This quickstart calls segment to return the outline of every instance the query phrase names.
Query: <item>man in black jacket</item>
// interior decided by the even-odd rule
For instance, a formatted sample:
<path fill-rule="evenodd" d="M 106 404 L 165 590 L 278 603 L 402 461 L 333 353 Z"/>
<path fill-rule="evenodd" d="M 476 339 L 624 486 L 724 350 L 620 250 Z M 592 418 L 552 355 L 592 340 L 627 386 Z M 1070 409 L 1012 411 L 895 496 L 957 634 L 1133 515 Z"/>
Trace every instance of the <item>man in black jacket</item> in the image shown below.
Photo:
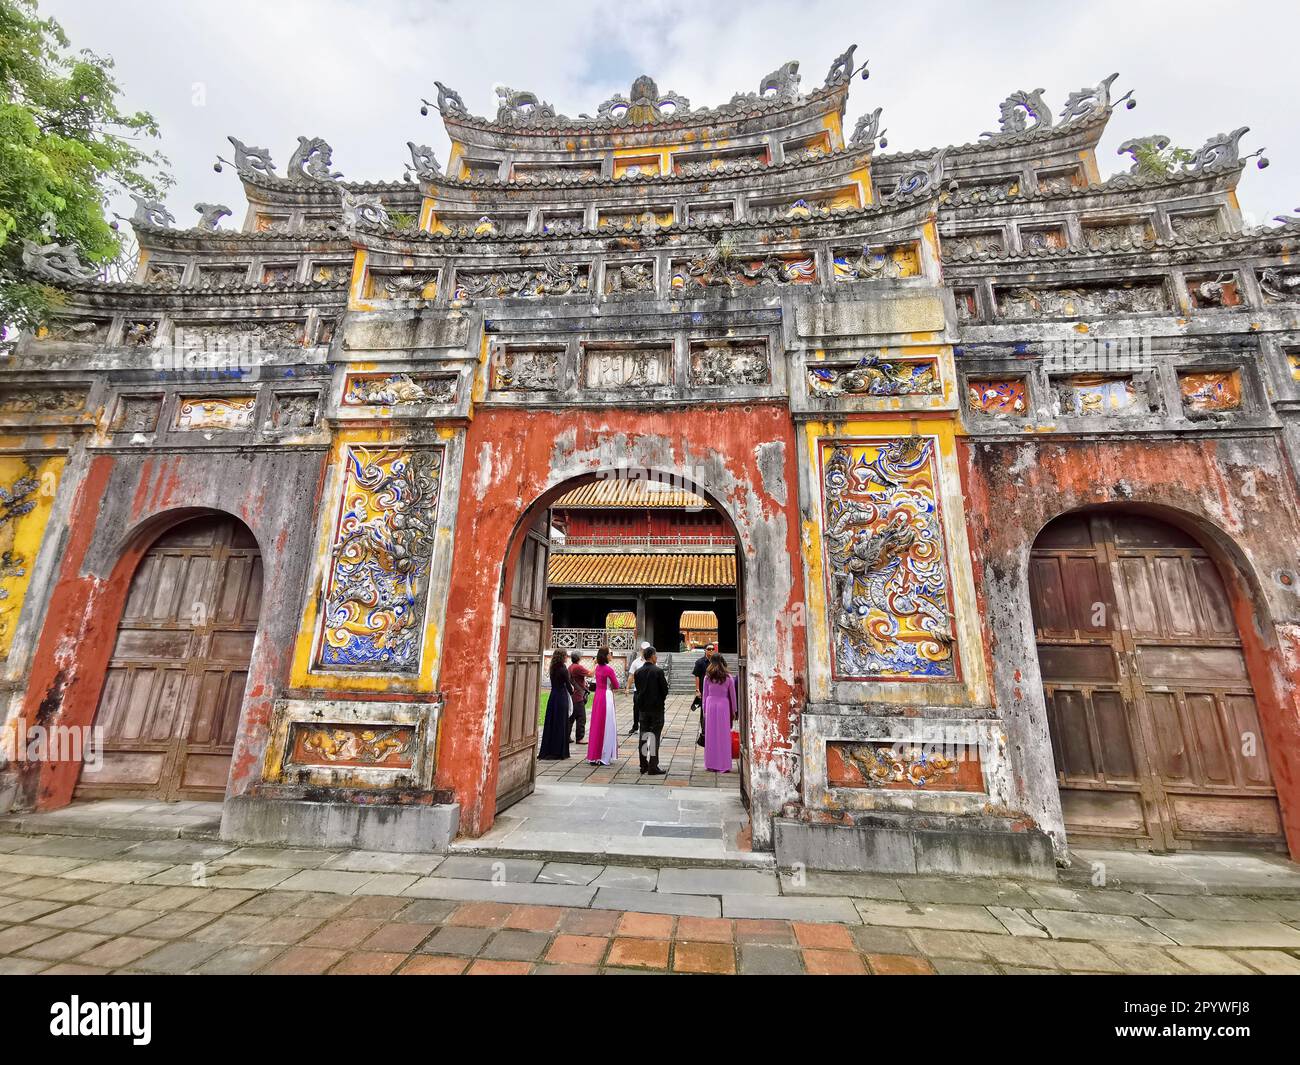
<path fill-rule="evenodd" d="M 641 773 L 649 775 L 666 775 L 666 771 L 659 767 L 659 744 L 665 721 L 665 702 L 669 692 L 668 681 L 663 671 L 657 664 L 657 653 L 653 647 L 647 647 L 643 652 L 644 664 L 637 670 L 634 709 L 640 730 L 640 742 L 639 755 Z"/>
<path fill-rule="evenodd" d="M 693 673 L 696 693 L 690 711 L 702 710 L 702 684 L 712 657 L 716 650 L 716 645 L 711 643 L 706 646 L 702 655 L 696 662 L 693 668 Z"/>

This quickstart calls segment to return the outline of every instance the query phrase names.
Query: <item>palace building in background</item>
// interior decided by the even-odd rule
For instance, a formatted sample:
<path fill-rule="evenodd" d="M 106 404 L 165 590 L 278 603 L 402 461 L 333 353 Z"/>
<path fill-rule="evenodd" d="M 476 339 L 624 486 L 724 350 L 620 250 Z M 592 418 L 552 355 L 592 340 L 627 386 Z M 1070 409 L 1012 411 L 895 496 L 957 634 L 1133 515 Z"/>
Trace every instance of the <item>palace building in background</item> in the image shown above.
<path fill-rule="evenodd" d="M 90 281 L 71 247 L 27 247 L 30 268 L 62 292 L 58 318 L 12 347 L 0 368 L 0 633 L 10 757 L 0 776 L 0 806 L 21 811 L 122 794 L 221 801 L 227 839 L 430 850 L 478 834 L 534 787 L 538 694 L 546 650 L 598 630 L 679 642 L 709 612 L 741 672 L 741 787 L 755 848 L 812 868 L 1048 875 L 1071 844 L 1300 850 L 1300 523 L 1294 483 L 1300 438 L 1300 219 L 1244 229 L 1234 190 L 1249 160 L 1238 128 L 1176 157 L 1159 135 L 1125 141 L 1117 174 L 1095 152 L 1111 120 L 1135 134 L 1113 76 L 1050 107 L 1037 91 L 1009 96 L 996 129 L 947 149 L 887 153 L 878 108 L 843 126 L 856 66 L 852 47 L 812 86 L 791 61 L 721 107 L 698 107 L 643 76 L 588 115 L 566 117 L 531 93 L 500 88 L 494 117 L 479 117 L 441 83 L 436 103 L 453 147 L 445 166 L 413 142 L 406 174 L 387 184 L 342 181 L 324 141 L 303 137 L 282 170 L 267 150 L 229 139 L 247 209 L 201 203 L 199 224 L 180 229 L 162 205 L 143 201 L 133 221 L 142 256 L 132 283 Z M 22 757 L 13 737 L 59 726 L 100 730 L 103 766 Z"/>

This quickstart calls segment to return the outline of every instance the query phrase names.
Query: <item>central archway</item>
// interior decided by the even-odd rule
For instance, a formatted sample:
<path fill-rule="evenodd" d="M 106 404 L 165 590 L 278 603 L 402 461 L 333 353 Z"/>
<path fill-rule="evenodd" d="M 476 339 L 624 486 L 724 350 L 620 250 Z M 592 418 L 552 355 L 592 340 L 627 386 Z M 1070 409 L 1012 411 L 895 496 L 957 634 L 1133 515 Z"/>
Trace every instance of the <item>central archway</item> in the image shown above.
<path fill-rule="evenodd" d="M 536 754 L 544 656 L 556 644 L 565 650 L 575 637 L 571 629 L 562 629 L 557 640 L 552 640 L 552 605 L 548 579 L 553 552 L 562 536 L 552 525 L 552 509 L 558 500 L 575 498 L 586 486 L 641 485 L 694 497 L 716 516 L 726 538 L 693 530 L 679 540 L 707 542 L 712 557 L 724 559 L 728 572 L 734 572 L 734 599 L 724 596 L 727 631 L 723 641 L 729 662 L 738 678 L 740 748 L 735 770 L 742 800 L 748 806 L 750 775 L 748 740 L 750 711 L 745 680 L 748 634 L 745 612 L 744 556 L 735 522 L 725 508 L 704 489 L 669 470 L 609 470 L 580 475 L 554 485 L 524 511 L 515 527 L 503 566 L 502 609 L 508 625 L 501 653 L 494 800 L 496 814 L 533 792 L 538 778 Z M 670 702 L 677 711 L 665 733 L 664 751 L 694 751 L 700 716 L 684 711 L 695 692 L 691 670 L 701 651 L 687 642 L 679 620 L 688 610 L 675 610 L 660 600 L 653 611 L 642 610 L 637 625 L 649 627 L 661 653 L 661 665 L 668 658 L 674 679 Z M 647 632 L 639 627 L 618 651 L 617 667 L 624 667 Z M 690 599 L 690 581 L 705 582 L 694 567 L 677 565 L 684 575 L 668 579 L 686 585 L 683 602 Z M 618 557 L 618 542 L 605 543 L 587 560 L 607 564 Z M 626 542 L 659 546 L 672 537 L 651 535 Z M 620 697 L 621 726 L 627 724 L 631 701 L 625 692 Z M 691 781 L 669 774 L 663 781 L 671 787 L 689 787 Z M 585 750 L 573 749 L 570 765 L 585 766 Z M 604 599 L 585 606 L 601 614 Z M 601 784 L 612 782 L 612 773 L 592 781 Z M 630 554 L 629 559 L 642 561 L 651 556 Z M 675 560 L 672 555 L 662 555 L 657 561 Z M 636 762 L 634 740 L 631 761 Z"/>

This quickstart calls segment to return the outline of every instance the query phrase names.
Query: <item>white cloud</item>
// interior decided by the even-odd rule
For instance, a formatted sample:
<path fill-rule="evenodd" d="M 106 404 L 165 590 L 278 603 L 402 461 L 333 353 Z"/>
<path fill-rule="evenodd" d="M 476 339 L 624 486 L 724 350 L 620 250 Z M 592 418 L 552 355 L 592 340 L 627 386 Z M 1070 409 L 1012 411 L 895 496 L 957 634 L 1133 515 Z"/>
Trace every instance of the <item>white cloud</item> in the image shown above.
<path fill-rule="evenodd" d="M 891 151 L 971 141 L 996 124 L 998 102 L 1014 89 L 1042 87 L 1056 110 L 1069 92 L 1119 71 L 1118 92 L 1135 89 L 1139 108 L 1116 113 L 1098 155 L 1104 173 L 1125 168 L 1114 149 L 1128 137 L 1160 132 L 1193 149 L 1213 134 L 1249 124 L 1245 149 L 1268 145 L 1272 168 L 1244 174 L 1240 191 L 1243 208 L 1258 222 L 1300 206 L 1300 131 L 1292 115 L 1291 5 L 1257 0 L 1229 7 L 1205 0 L 1103 0 L 1080 4 L 1007 2 L 911 3 L 752 0 L 742 3 L 671 0 L 616 7 L 583 0 L 531 3 L 388 0 L 244 0 L 183 4 L 152 0 L 45 0 L 41 8 L 62 23 L 75 44 L 114 56 L 129 106 L 155 112 L 178 183 L 168 201 L 181 226 L 191 221 L 190 205 L 199 201 L 228 202 L 239 216 L 243 198 L 233 173 L 214 174 L 210 165 L 230 134 L 270 149 L 281 171 L 300 135 L 325 137 L 334 147 L 335 168 L 356 179 L 398 179 L 408 140 L 432 144 L 445 161 L 446 143 L 436 113 L 421 119 L 418 100 L 435 97 L 434 78 L 458 89 L 474 113 L 494 113 L 493 84 L 531 89 L 567 114 L 592 113 L 600 101 L 644 72 L 703 106 L 724 102 L 790 58 L 800 59 L 805 88 L 819 85 L 833 58 L 855 41 L 858 59 L 871 58 L 871 79 L 853 84 L 849 117 L 883 104 Z M 205 90 L 203 107 L 192 103 L 197 82 Z"/>

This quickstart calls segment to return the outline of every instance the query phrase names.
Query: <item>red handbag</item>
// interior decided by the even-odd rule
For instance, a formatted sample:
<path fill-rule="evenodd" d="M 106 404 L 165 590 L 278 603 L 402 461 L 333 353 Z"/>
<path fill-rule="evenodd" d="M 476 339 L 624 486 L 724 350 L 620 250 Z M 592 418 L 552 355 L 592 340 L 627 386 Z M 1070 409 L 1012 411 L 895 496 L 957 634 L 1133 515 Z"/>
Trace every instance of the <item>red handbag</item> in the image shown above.
<path fill-rule="evenodd" d="M 731 753 L 733 759 L 738 759 L 740 755 L 740 739 L 738 730 L 731 731 Z"/>

